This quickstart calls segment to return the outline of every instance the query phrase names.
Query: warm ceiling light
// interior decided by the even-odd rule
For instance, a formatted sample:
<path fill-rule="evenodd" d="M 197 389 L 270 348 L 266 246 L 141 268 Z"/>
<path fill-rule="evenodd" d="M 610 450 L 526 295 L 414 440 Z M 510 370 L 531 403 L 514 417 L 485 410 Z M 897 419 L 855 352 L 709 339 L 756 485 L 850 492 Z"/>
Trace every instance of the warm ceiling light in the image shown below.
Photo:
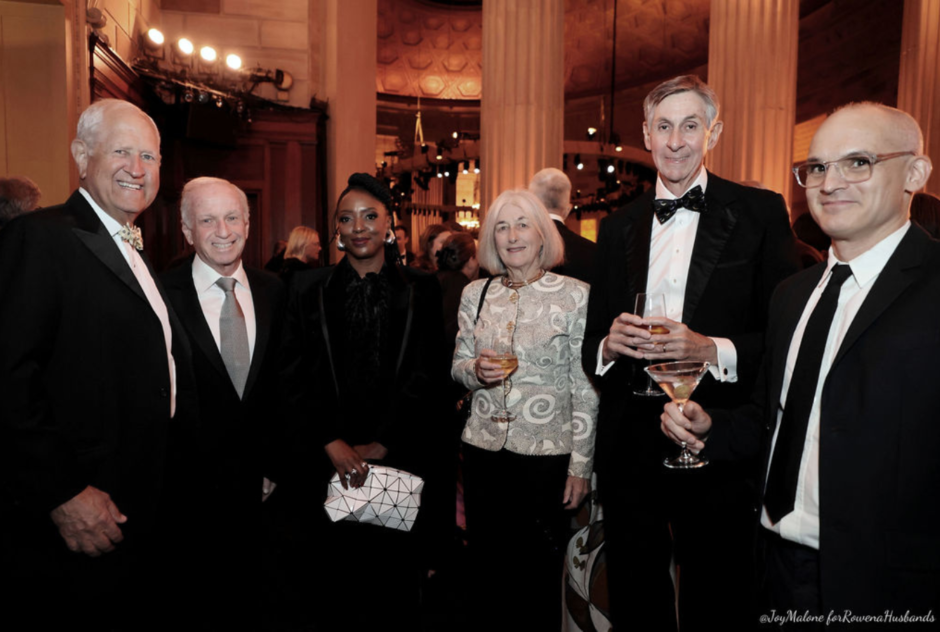
<path fill-rule="evenodd" d="M 200 49 L 200 56 L 205 62 L 212 63 L 217 60 L 218 55 L 215 49 L 209 46 L 205 46 Z"/>
<path fill-rule="evenodd" d="M 229 54 L 226 58 L 226 64 L 229 68 L 233 70 L 237 70 L 241 68 L 242 64 L 242 60 L 238 55 L 234 54 Z"/>
<path fill-rule="evenodd" d="M 164 36 L 161 31 L 155 28 L 151 28 L 148 32 L 148 38 L 153 45 L 159 46 L 163 45 L 165 40 Z"/>
<path fill-rule="evenodd" d="M 460 134 L 456 131 L 455 130 L 452 134 L 452 136 L 454 139 L 458 139 L 459 135 Z"/>
<path fill-rule="evenodd" d="M 593 127 L 589 127 L 587 130 L 587 136 L 589 140 L 593 139 L 597 132 L 597 128 Z"/>
<path fill-rule="evenodd" d="M 608 173 L 614 173 L 616 169 L 614 165 L 613 164 L 609 164 L 606 169 Z"/>
<path fill-rule="evenodd" d="M 177 46 L 180 52 L 185 55 L 189 55 L 193 54 L 194 50 L 194 46 L 192 42 L 186 38 L 180 38 L 177 43 Z"/>

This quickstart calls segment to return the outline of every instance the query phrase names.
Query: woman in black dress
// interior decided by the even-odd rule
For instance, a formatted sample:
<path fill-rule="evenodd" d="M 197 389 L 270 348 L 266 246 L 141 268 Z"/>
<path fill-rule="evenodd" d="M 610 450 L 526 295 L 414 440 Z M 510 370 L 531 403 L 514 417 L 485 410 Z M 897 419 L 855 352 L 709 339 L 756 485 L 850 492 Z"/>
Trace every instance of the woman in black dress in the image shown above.
<path fill-rule="evenodd" d="M 312 617 L 327 631 L 361 623 L 373 627 L 388 627 L 379 621 L 415 622 L 421 581 L 436 564 L 432 556 L 451 534 L 447 524 L 453 509 L 444 499 L 452 495 L 453 480 L 448 480 L 446 428 L 440 421 L 445 413 L 442 395 L 451 348 L 444 344 L 440 290 L 435 278 L 395 263 L 390 192 L 368 174 L 354 174 L 338 201 L 335 218 L 338 246 L 346 255 L 336 266 L 296 274 L 292 287 L 288 318 L 294 356 L 294 408 L 302 419 L 308 481 L 307 500 L 311 508 L 311 541 L 303 558 L 308 566 Z M 323 507 L 328 482 L 335 472 L 356 488 L 366 482 L 371 464 L 381 464 L 422 476 L 425 481 L 421 510 L 412 532 L 346 521 L 330 522 Z M 312 590 L 326 578 L 329 589 Z"/>

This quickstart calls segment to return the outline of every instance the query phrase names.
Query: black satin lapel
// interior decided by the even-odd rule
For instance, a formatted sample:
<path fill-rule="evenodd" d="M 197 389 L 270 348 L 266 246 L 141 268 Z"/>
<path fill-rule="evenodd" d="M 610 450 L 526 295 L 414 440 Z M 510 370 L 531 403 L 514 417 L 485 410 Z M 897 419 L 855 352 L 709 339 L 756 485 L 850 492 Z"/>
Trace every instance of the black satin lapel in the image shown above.
<path fill-rule="evenodd" d="M 702 213 L 700 218 L 687 277 L 687 282 L 683 305 L 682 322 L 691 323 L 709 280 L 737 221 L 737 213 L 733 205 L 726 205 L 713 198 L 708 198 L 706 211 Z"/>
<path fill-rule="evenodd" d="M 652 207 L 647 204 L 624 228 L 623 235 L 626 253 L 626 263 L 628 290 L 628 298 L 623 299 L 631 301 L 626 309 L 632 312 L 634 308 L 632 301 L 636 294 L 646 291 L 648 275 L 650 244 L 653 216 Z"/>
<path fill-rule="evenodd" d="M 317 286 L 318 294 L 318 312 L 323 338 L 328 360 L 330 365 L 331 374 L 337 398 L 339 400 L 341 396 L 338 380 L 337 368 L 334 361 L 330 336 L 330 326 L 328 323 L 328 314 L 324 294 L 324 284 Z M 336 331 L 343 331 L 339 329 Z"/>
<path fill-rule="evenodd" d="M 402 342 L 396 364 L 395 373 L 396 378 L 398 377 L 409 343 L 414 313 L 414 288 L 413 284 L 408 284 L 403 292 L 399 292 L 399 297 L 395 302 L 395 311 L 400 313 L 403 308 L 406 312 L 404 327 L 401 338 Z"/>
<path fill-rule="evenodd" d="M 915 226 L 911 226 L 895 252 L 886 264 L 849 327 L 832 364 L 833 369 L 837 364 L 859 338 L 887 308 L 893 302 L 914 282 L 922 265 L 922 249 L 928 238 Z"/>
<path fill-rule="evenodd" d="M 244 392 L 245 399 L 256 381 L 265 357 L 270 338 L 271 314 L 271 302 L 266 294 L 267 289 L 261 281 L 254 277 L 246 270 L 246 274 L 249 278 L 250 289 L 254 308 L 256 333 L 251 365 Z"/>
<path fill-rule="evenodd" d="M 808 275 L 789 293 L 789 298 L 780 306 L 782 313 L 779 319 L 780 325 L 773 343 L 772 356 L 775 362 L 771 368 L 771 398 L 768 404 L 772 410 L 776 410 L 779 403 L 789 350 L 794 332 L 810 297 L 826 270 L 826 264 L 817 264 L 819 275 Z"/>
<path fill-rule="evenodd" d="M 143 300 L 147 301 L 146 295 L 137 280 L 127 261 L 119 250 L 113 239 L 99 222 L 97 231 L 90 232 L 80 228 L 72 228 L 75 234 L 92 253 L 122 281 Z"/>

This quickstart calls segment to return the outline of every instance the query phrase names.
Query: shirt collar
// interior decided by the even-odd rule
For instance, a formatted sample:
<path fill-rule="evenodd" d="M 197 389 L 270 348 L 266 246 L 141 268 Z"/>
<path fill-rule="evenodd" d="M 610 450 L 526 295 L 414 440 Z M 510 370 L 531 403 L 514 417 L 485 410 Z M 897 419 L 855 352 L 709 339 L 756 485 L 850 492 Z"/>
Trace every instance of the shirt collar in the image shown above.
<path fill-rule="evenodd" d="M 860 288 L 872 282 L 880 273 L 911 226 L 910 219 L 903 226 L 883 239 L 870 249 L 848 262 L 839 261 L 830 246 L 826 272 L 819 283 L 820 288 L 828 278 L 833 267 L 837 264 L 847 264 L 851 265 L 852 275 Z"/>
<path fill-rule="evenodd" d="M 552 220 L 562 222 L 560 223 L 565 223 L 565 219 L 560 216 L 560 215 L 553 213 L 549 213 L 549 216 Z"/>
<path fill-rule="evenodd" d="M 677 196 L 667 189 L 659 174 L 657 175 L 655 199 L 675 200 L 683 196 Z M 707 171 L 703 164 L 698 176 L 694 182 L 683 193 L 683 195 L 696 186 L 701 186 L 703 194 L 706 190 L 707 184 Z"/>
<path fill-rule="evenodd" d="M 110 236 L 114 237 L 118 235 L 123 227 L 118 221 L 108 214 L 97 204 L 88 191 L 80 187 L 79 191 L 87 201 L 102 223 Z"/>
<path fill-rule="evenodd" d="M 192 267 L 192 274 L 195 287 L 198 293 L 203 293 L 211 289 L 222 275 L 221 275 L 202 260 L 197 253 L 194 257 Z M 249 289 L 247 278 L 242 262 L 239 260 L 239 265 L 236 271 L 230 276 L 236 280 L 236 283 L 246 289 Z"/>

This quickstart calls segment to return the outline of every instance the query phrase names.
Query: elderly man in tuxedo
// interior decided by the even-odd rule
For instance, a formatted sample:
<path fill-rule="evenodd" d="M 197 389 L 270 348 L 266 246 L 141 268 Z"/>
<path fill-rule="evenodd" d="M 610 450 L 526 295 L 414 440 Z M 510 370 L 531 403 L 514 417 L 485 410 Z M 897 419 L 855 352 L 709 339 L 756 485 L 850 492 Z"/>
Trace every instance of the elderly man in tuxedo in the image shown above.
<path fill-rule="evenodd" d="M 570 180 L 564 172 L 555 168 L 545 168 L 534 175 L 529 185 L 529 190 L 537 196 L 545 206 L 564 243 L 565 249 L 565 261 L 551 271 L 590 283 L 593 272 L 596 244 L 576 233 L 566 226 L 565 222 L 572 208 L 570 200 L 572 186 Z"/>
<path fill-rule="evenodd" d="M 210 580 L 215 588 L 211 593 L 182 591 L 197 600 L 193 611 L 201 613 L 203 624 L 219 625 L 223 621 L 248 627 L 258 598 L 255 583 L 260 571 L 260 507 L 257 491 L 265 473 L 270 473 L 270 447 L 266 443 L 281 425 L 277 393 L 281 331 L 286 295 L 282 283 L 269 273 L 242 265 L 242 255 L 249 233 L 249 207 L 245 192 L 224 179 L 201 177 L 186 183 L 181 196 L 182 234 L 196 252 L 188 262 L 160 276 L 171 303 L 182 322 L 193 351 L 193 365 L 200 402 L 200 424 L 194 429 L 182 428 L 173 438 L 185 464 L 178 470 L 186 475 L 174 496 L 181 512 L 192 517 L 194 526 L 185 539 L 195 546 L 183 555 L 190 579 L 200 583 Z M 262 485 L 263 499 L 273 490 L 274 484 L 265 478 Z"/>
<path fill-rule="evenodd" d="M 785 204 L 781 195 L 725 181 L 704 168 L 705 153 L 717 144 L 722 128 L 716 94 L 696 76 L 682 76 L 660 84 L 645 98 L 644 140 L 659 171 L 655 188 L 604 220 L 599 231 L 597 263 L 591 291 L 582 361 L 601 391 L 595 470 L 604 511 L 611 608 L 615 626 L 662 630 L 676 630 L 676 601 L 669 560 L 678 565 L 679 613 L 682 630 L 733 628 L 743 619 L 739 603 L 750 587 L 748 532 L 749 500 L 757 469 L 752 463 L 712 466 L 696 470 L 666 470 L 662 461 L 675 450 L 657 429 L 663 398 L 634 395 L 649 361 L 705 360 L 712 364 L 697 393 L 705 400 L 731 406 L 746 400 L 759 369 L 770 296 L 778 283 L 799 268 Z M 659 293 L 665 297 L 666 318 L 660 321 L 669 333 L 650 334 L 651 321 L 634 314 L 635 297 L 640 293 Z"/>
<path fill-rule="evenodd" d="M 2 480 L 2 571 L 8 598 L 28 613 L 35 629 L 51 629 L 67 617 L 73 627 L 81 610 L 95 610 L 102 629 L 125 626 L 138 629 L 139 611 L 157 600 L 167 585 L 156 570 L 154 555 L 162 534 L 155 532 L 160 509 L 169 426 L 183 423 L 193 397 L 188 344 L 143 251 L 142 236 L 133 221 L 153 202 L 159 187 L 160 137 L 155 123 L 138 108 L 124 101 L 103 99 L 83 112 L 71 147 L 82 185 L 64 204 L 16 218 L 0 234 L 0 433 Z"/>
<path fill-rule="evenodd" d="M 761 493 L 755 495 L 764 573 L 764 612 L 795 610 L 815 616 L 820 630 L 833 615 L 838 622 L 859 623 L 846 615 L 883 617 L 876 624 L 902 623 L 890 616 L 937 617 L 940 612 L 940 510 L 934 496 L 940 484 L 940 467 L 934 451 L 940 437 L 935 394 L 940 372 L 940 245 L 908 220 L 912 196 L 926 184 L 933 165 L 923 153 L 923 137 L 917 122 L 904 112 L 880 104 L 864 103 L 845 106 L 826 118 L 811 142 L 808 161 L 794 170 L 815 220 L 832 241 L 827 260 L 782 283 L 773 300 L 761 377 L 750 406 L 708 414 L 693 401 L 681 413 L 671 404 L 661 418 L 663 430 L 676 441 L 684 441 L 716 460 L 761 457 Z"/>

